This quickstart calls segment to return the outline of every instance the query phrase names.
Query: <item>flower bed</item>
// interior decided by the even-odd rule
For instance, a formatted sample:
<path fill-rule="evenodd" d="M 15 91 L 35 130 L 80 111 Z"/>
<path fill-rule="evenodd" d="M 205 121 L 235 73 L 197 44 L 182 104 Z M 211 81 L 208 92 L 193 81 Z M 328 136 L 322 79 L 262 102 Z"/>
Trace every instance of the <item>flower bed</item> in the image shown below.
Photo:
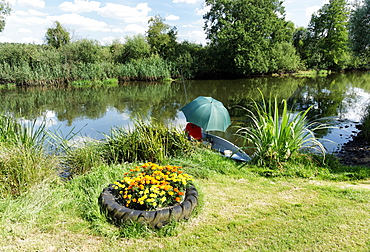
<path fill-rule="evenodd" d="M 129 172 L 124 174 L 124 178 L 115 182 L 104 189 L 99 198 L 101 210 L 114 222 L 118 224 L 128 221 L 137 221 L 142 223 L 146 223 L 155 228 L 159 228 L 166 224 L 171 220 L 188 219 L 191 213 L 197 204 L 198 193 L 192 183 L 193 179 L 190 175 L 182 173 L 181 167 L 168 165 L 163 167 L 153 163 L 146 163 L 141 166 L 136 167 Z"/>

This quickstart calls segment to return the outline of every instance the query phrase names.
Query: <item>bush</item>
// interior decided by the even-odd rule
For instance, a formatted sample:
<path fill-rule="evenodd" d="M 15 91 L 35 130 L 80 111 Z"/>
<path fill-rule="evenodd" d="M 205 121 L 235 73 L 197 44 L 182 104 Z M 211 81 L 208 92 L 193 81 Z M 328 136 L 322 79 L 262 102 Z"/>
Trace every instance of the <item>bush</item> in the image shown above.
<path fill-rule="evenodd" d="M 191 142 L 187 140 L 186 134 L 173 126 L 168 127 L 158 122 L 153 121 L 146 123 L 142 121 L 136 121 L 132 130 L 127 130 L 123 128 L 116 127 L 111 130 L 111 135 L 107 136 L 103 148 L 104 158 L 110 163 L 121 163 L 126 161 L 131 162 L 137 161 L 162 162 L 167 158 L 181 155 L 190 151 L 192 146 Z"/>
<path fill-rule="evenodd" d="M 252 158 L 252 162 L 259 165 L 275 168 L 280 167 L 293 156 L 296 156 L 303 149 L 313 148 L 325 155 L 325 149 L 315 136 L 314 131 L 327 127 L 326 125 L 317 123 L 307 123 L 306 116 L 311 107 L 304 111 L 296 113 L 287 110 L 287 102 L 285 99 L 281 102 L 283 106 L 281 114 L 279 114 L 279 108 L 276 97 L 274 102 L 268 102 L 267 104 L 261 92 L 262 98 L 262 106 L 254 100 L 254 111 L 247 109 L 248 117 L 251 121 L 251 126 L 239 129 L 237 133 L 248 143 L 253 144 L 255 152 Z"/>

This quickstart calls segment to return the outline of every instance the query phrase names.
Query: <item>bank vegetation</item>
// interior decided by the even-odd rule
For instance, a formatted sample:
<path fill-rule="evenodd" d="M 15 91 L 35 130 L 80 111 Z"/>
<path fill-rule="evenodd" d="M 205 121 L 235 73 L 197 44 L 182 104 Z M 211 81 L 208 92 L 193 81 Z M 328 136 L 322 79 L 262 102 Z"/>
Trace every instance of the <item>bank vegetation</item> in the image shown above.
<path fill-rule="evenodd" d="M 321 70 L 338 71 L 369 68 L 369 39 L 365 13 L 369 9 L 370 1 L 357 2 L 351 6 L 344 0 L 334 0 L 324 5 L 312 16 L 308 27 L 295 27 L 294 23 L 285 20 L 285 11 L 281 2 L 263 0 L 258 4 L 250 5 L 248 0 L 228 1 L 206 0 L 209 11 L 204 16 L 207 45 L 202 45 L 186 41 L 179 42 L 177 38 L 177 28 L 169 26 L 160 15 L 150 18 L 148 30 L 145 34 L 126 37 L 125 41 L 116 40 L 108 45 L 101 45 L 98 41 L 87 39 L 76 40 L 72 39 L 67 27 L 56 21 L 53 27 L 47 28 L 44 45 L 9 43 L 0 43 L 0 84 L 28 85 L 33 84 L 46 85 L 67 84 L 73 81 L 89 80 L 93 81 L 111 78 L 124 81 L 133 80 L 158 80 L 182 78 L 233 78 L 260 75 L 290 73 L 307 70 Z M 9 8 L 0 15 L 4 17 L 11 12 Z"/>

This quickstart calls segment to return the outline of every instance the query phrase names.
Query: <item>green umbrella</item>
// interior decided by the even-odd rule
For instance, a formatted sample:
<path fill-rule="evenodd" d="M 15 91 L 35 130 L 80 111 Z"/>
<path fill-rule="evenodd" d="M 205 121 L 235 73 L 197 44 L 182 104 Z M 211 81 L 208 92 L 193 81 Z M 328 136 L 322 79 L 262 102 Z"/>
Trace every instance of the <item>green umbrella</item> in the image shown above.
<path fill-rule="evenodd" d="M 205 131 L 225 131 L 231 123 L 230 118 L 228 111 L 221 102 L 211 97 L 206 97 L 200 96 L 180 109 L 184 114 L 188 122 L 190 122 L 199 126 Z"/>

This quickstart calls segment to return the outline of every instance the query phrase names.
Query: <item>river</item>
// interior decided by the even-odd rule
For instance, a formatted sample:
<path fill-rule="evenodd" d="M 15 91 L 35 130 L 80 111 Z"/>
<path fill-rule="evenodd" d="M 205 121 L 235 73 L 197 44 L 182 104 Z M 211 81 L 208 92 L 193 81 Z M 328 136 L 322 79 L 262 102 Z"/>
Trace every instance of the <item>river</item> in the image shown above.
<path fill-rule="evenodd" d="M 370 73 L 356 73 L 334 74 L 318 77 L 261 77 L 232 80 L 188 80 L 169 83 L 154 83 L 132 82 L 123 83 L 116 87 L 61 88 L 51 87 L 20 87 L 0 89 L 0 94 L 2 101 L 0 105 L 1 110 L 17 117 L 24 124 L 32 123 L 41 124 L 45 122 L 48 129 L 66 137 L 70 132 L 78 132 L 78 136 L 99 139 L 104 138 L 104 134 L 109 134 L 112 127 L 121 126 L 128 128 L 132 126 L 135 120 L 153 117 L 166 123 L 184 127 L 186 120 L 183 114 L 179 109 L 186 104 L 199 96 L 210 96 L 224 103 L 230 113 L 232 124 L 225 133 L 221 132 L 215 133 L 233 141 L 234 134 L 237 128 L 244 125 L 246 120 L 243 110 L 236 108 L 236 105 L 247 106 L 251 104 L 252 99 L 260 101 L 260 90 L 267 99 L 270 95 L 277 96 L 278 100 L 287 99 L 289 106 L 296 111 L 301 111 L 312 105 L 313 107 L 309 115 L 309 119 L 320 119 L 336 127 L 320 132 L 318 136 L 336 143 L 324 143 L 329 152 L 335 151 L 353 135 L 357 133 L 356 127 L 359 123 L 370 98 Z"/>

